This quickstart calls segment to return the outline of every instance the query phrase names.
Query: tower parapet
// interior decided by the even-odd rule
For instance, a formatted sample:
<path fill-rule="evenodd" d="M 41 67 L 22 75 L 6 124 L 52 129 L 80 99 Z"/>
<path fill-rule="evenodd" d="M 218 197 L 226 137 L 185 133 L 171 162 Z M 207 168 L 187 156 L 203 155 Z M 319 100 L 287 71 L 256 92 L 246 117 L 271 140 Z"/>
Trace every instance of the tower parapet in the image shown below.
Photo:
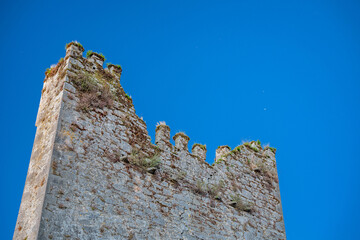
<path fill-rule="evenodd" d="M 88 60 L 93 63 L 95 63 L 102 67 L 104 63 L 105 59 L 105 57 L 101 54 L 95 52 L 89 51 L 89 53 L 87 55 Z"/>
<path fill-rule="evenodd" d="M 216 149 L 216 153 L 215 162 L 218 162 L 221 158 L 223 156 L 229 153 L 231 149 L 229 146 L 225 145 L 224 146 L 220 146 Z"/>
<path fill-rule="evenodd" d="M 167 123 L 163 122 L 159 122 L 157 126 L 155 132 L 155 143 L 159 148 L 167 151 L 171 151 L 172 149 L 172 145 L 170 142 L 170 127 L 165 124 Z"/>
<path fill-rule="evenodd" d="M 79 43 L 75 41 L 66 45 L 66 56 L 79 57 L 81 57 L 84 50 L 83 46 Z"/>
<path fill-rule="evenodd" d="M 175 149 L 178 151 L 184 152 L 188 152 L 188 143 L 190 139 L 185 133 L 182 132 L 178 132 L 180 133 L 176 133 L 173 137 L 174 142 L 175 140 Z"/>
<path fill-rule="evenodd" d="M 192 153 L 200 158 L 200 160 L 204 161 L 205 163 L 206 157 L 207 150 L 206 145 L 202 145 L 202 144 L 195 143 L 192 147 Z"/>
<path fill-rule="evenodd" d="M 120 82 L 121 72 L 122 74 L 122 69 L 120 65 L 108 64 L 107 66 L 110 73 L 111 74 L 115 77 L 116 80 Z"/>

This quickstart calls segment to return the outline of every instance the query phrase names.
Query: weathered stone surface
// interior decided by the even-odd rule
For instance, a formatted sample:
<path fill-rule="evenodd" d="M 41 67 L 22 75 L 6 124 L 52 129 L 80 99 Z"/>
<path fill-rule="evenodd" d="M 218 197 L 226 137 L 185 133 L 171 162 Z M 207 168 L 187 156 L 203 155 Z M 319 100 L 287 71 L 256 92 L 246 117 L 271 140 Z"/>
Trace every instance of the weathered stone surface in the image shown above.
<path fill-rule="evenodd" d="M 188 151 L 188 137 L 183 134 L 176 134 L 174 147 L 170 142 L 170 128 L 162 123 L 156 128 L 155 146 L 150 141 L 145 122 L 136 115 L 132 102 L 118 83 L 120 77 L 102 69 L 95 58 L 86 59 L 81 56 L 83 49 L 73 44 L 68 48 L 63 67 L 59 68 L 54 76 L 45 79 L 37 122 L 37 132 L 20 210 L 13 239 L 191 239 L 286 239 L 274 153 L 268 149 L 263 149 L 259 146 L 240 146 L 233 150 L 223 147 L 218 150 L 216 159 L 222 159 L 211 166 L 205 162 L 206 148 L 197 145 L 193 149 L 193 154 Z M 84 93 L 73 79 L 84 73 L 89 74 L 99 85 L 106 86 L 112 95 L 113 103 L 101 108 L 94 106 L 83 109 Z"/>

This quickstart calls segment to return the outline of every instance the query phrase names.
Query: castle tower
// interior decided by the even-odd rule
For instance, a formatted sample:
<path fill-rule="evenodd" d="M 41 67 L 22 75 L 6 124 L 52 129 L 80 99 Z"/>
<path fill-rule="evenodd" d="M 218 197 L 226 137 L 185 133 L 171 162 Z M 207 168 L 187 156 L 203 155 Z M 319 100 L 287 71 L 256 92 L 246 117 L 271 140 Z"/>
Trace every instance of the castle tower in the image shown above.
<path fill-rule="evenodd" d="M 175 146 L 170 143 L 170 127 L 161 122 L 156 129 L 155 145 L 151 143 L 145 122 L 136 115 L 132 100 L 124 91 L 120 84 L 121 66 L 109 64 L 104 70 L 104 59 L 101 54 L 93 53 L 86 58 L 82 57 L 84 49 L 77 41 L 66 45 L 66 56 L 54 67 L 47 70 L 36 123 L 37 129 L 24 190 L 13 239 L 29 240 L 38 239 L 286 239 L 275 159 L 275 149 L 267 147 L 263 149 L 256 141 L 241 145 L 232 150 L 228 147 L 222 147 L 217 150 L 216 161 L 212 166 L 206 162 L 206 145 L 195 144 L 190 153 L 188 147 L 189 137 L 183 133 L 178 133 L 174 136 Z"/>

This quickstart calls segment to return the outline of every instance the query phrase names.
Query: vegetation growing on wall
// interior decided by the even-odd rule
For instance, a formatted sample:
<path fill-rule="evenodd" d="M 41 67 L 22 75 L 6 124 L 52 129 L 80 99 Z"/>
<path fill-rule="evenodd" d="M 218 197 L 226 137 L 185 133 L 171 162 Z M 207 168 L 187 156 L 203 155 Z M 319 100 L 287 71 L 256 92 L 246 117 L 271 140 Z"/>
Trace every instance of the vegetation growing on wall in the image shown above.
<path fill-rule="evenodd" d="M 91 74 L 83 72 L 82 74 L 78 74 L 77 76 L 72 78 L 72 81 L 75 87 L 79 92 L 79 103 L 78 108 L 83 111 L 86 112 L 90 111 L 93 108 L 99 108 L 101 109 L 105 107 L 111 108 L 113 105 L 113 97 L 110 91 L 110 87 L 106 84 L 100 84 Z"/>
<path fill-rule="evenodd" d="M 249 203 L 245 203 L 238 194 L 231 196 L 231 201 L 230 205 L 232 206 L 239 211 L 244 211 L 249 212 L 253 211 L 253 205 Z"/>
<path fill-rule="evenodd" d="M 122 70 L 122 69 L 121 65 L 118 64 L 106 63 L 106 65 L 109 69 L 112 65 L 113 66 L 118 69 L 121 70 Z"/>
<path fill-rule="evenodd" d="M 269 149 L 275 154 L 276 154 L 276 150 L 278 149 L 268 146 L 263 149 L 265 150 Z"/>
<path fill-rule="evenodd" d="M 93 55 L 95 55 L 102 59 L 104 61 L 106 60 L 105 56 L 101 53 L 97 53 L 92 51 L 93 50 L 88 50 L 86 54 L 86 57 L 89 58 Z"/>
<path fill-rule="evenodd" d="M 224 181 L 220 180 L 220 182 L 216 184 L 214 184 L 210 186 L 208 186 L 208 191 L 209 195 L 218 200 L 221 200 L 221 196 L 220 195 L 221 191 L 223 191 L 225 186 Z"/>
<path fill-rule="evenodd" d="M 251 142 L 244 142 L 243 145 L 256 152 L 259 152 L 259 145 L 258 147 L 257 142 L 253 141 Z"/>
<path fill-rule="evenodd" d="M 133 164 L 142 168 L 145 170 L 153 173 L 157 168 L 158 170 L 161 161 L 159 156 L 156 154 L 150 157 L 146 157 L 139 153 L 140 152 L 133 151 L 129 157 L 128 156 L 128 161 Z"/>
<path fill-rule="evenodd" d="M 193 149 L 197 146 L 199 146 L 202 150 L 206 151 L 207 149 L 206 150 L 206 145 L 205 144 L 203 145 L 204 144 L 195 143 L 194 145 L 193 143 L 192 149 Z"/>
<path fill-rule="evenodd" d="M 45 74 L 46 78 L 48 78 L 54 76 L 58 71 L 60 69 L 63 67 L 65 62 L 63 58 L 61 58 L 56 65 L 51 66 L 51 67 L 46 69 Z"/>
<path fill-rule="evenodd" d="M 153 174 L 154 174 L 156 170 L 160 167 L 161 160 L 158 154 L 154 154 L 150 156 L 145 155 L 145 154 L 138 151 L 133 150 L 130 155 L 122 157 L 120 157 L 120 155 L 116 153 L 110 154 L 107 151 L 105 154 L 106 157 L 110 159 L 110 161 L 115 163 L 121 161 L 132 164 L 132 165 L 140 167 L 141 169 Z"/>
<path fill-rule="evenodd" d="M 76 41 L 72 41 L 72 42 L 66 44 L 65 49 L 66 49 L 72 45 L 74 45 L 80 48 L 81 51 L 84 51 L 84 48 L 81 43 L 80 43 Z"/>

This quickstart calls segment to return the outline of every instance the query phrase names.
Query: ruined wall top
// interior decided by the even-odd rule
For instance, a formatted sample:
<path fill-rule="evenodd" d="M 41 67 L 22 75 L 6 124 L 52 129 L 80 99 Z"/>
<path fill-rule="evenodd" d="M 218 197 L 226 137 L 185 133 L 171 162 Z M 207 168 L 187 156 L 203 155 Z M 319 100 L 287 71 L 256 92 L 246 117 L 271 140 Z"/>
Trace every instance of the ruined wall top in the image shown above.
<path fill-rule="evenodd" d="M 62 58 L 57 65 L 47 70 L 45 81 L 50 77 L 54 77 L 56 73 L 64 75 L 61 71 L 62 66 L 72 80 L 68 81 L 77 88 L 85 81 L 81 76 L 89 77 L 88 72 L 96 76 L 91 79 L 100 85 L 104 85 L 107 90 L 102 92 L 98 91 L 97 94 L 104 98 L 108 95 L 113 95 L 108 103 L 106 99 L 102 99 L 102 104 L 82 103 L 86 100 L 80 98 L 80 104 L 84 104 L 82 113 L 92 110 L 102 111 L 99 106 L 107 108 L 120 105 L 129 108 L 131 112 L 135 112 L 131 98 L 124 91 L 120 84 L 120 80 L 122 69 L 120 65 L 108 64 L 106 68 L 103 67 L 105 59 L 103 54 L 94 52 L 89 50 L 87 53 L 87 58 L 83 58 L 84 47 L 79 43 L 75 41 L 66 45 L 66 52 L 65 61 L 65 65 Z M 212 168 L 217 164 L 220 164 L 229 157 L 234 157 L 241 158 L 246 156 L 249 151 L 256 155 L 265 158 L 262 163 L 253 163 L 247 162 L 247 166 L 253 169 L 258 168 L 256 165 L 266 166 L 267 171 L 272 172 L 276 172 L 275 156 L 276 148 L 267 147 L 262 147 L 260 141 L 251 141 L 243 144 L 232 149 L 228 146 L 220 146 L 216 149 L 214 165 L 205 164 Z M 188 148 L 188 143 L 190 139 L 186 134 L 182 132 L 177 133 L 172 137 L 175 143 L 174 147 L 170 141 L 170 127 L 164 122 L 159 122 L 155 131 L 155 146 L 162 151 L 167 151 L 173 154 L 182 154 L 187 153 L 195 157 L 200 160 L 201 164 L 206 163 L 206 158 L 207 150 L 206 145 L 195 143 L 192 147 L 190 152 Z M 146 127 L 145 121 L 139 119 L 140 122 Z M 91 94 L 91 90 L 86 89 L 86 94 Z M 65 83 L 65 89 L 70 85 Z M 151 139 L 147 135 L 145 139 Z"/>
<path fill-rule="evenodd" d="M 182 132 L 173 135 L 174 144 L 171 143 L 171 129 L 165 122 L 159 122 L 156 127 L 154 145 L 150 140 L 146 124 L 136 113 L 131 97 L 126 93 L 120 84 L 122 69 L 119 65 L 109 64 L 104 68 L 105 57 L 101 54 L 90 51 L 83 58 L 84 48 L 79 42 L 73 42 L 66 45 L 66 57 L 46 71 L 41 101 L 36 124 L 38 128 L 36 139 L 43 139 L 35 142 L 23 199 L 15 232 L 14 239 L 61 239 L 122 239 L 239 239 L 286 239 L 277 174 L 274 148 L 260 146 L 260 141 L 247 142 L 232 149 L 227 146 L 221 146 L 217 149 L 215 162 L 211 165 L 206 161 L 207 146 L 196 142 L 189 151 L 189 136 Z M 37 205 L 30 209 L 35 198 Z M 27 189 L 33 191 L 29 196 Z M 27 218 L 35 212 L 36 216 Z M 52 134 L 50 139 L 48 131 Z"/>

